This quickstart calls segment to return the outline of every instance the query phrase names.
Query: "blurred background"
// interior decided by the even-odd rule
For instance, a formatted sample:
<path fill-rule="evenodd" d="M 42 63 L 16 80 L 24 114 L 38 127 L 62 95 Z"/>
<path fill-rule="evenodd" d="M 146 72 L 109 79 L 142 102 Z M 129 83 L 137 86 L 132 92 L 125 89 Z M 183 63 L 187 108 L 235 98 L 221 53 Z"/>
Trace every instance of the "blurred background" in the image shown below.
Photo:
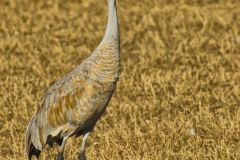
<path fill-rule="evenodd" d="M 94 159 L 103 160 L 107 159 L 120 160 L 205 159 L 239 159 L 240 155 L 240 0 L 234 0 L 117 0 L 121 35 L 121 76 L 116 91 L 106 112 L 97 125 L 90 139 L 87 154 L 90 160 Z M 76 66 L 93 51 L 100 41 L 104 33 L 107 19 L 107 0 L 48 0 L 43 1 L 31 0 L 0 0 L 0 7 L 0 159 L 15 160 L 24 160 L 24 135 L 27 124 L 31 117 L 40 106 L 43 96 L 49 86 Z M 65 156 L 67 160 L 76 159 L 82 139 L 71 138 L 67 143 Z M 57 148 L 51 149 L 47 147 L 41 156 L 41 159 L 55 159 Z"/>

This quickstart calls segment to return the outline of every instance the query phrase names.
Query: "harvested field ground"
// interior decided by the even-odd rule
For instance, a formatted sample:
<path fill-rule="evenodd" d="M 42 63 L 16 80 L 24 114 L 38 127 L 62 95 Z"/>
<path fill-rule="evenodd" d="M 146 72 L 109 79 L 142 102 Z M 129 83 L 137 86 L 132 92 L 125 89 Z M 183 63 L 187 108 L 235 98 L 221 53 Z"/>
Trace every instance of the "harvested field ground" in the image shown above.
<path fill-rule="evenodd" d="M 235 160 L 240 159 L 240 0 L 117 0 L 121 35 L 121 58 L 122 72 L 116 91 L 106 112 L 97 125 L 89 140 L 87 155 L 89 160 L 173 160 L 177 159 L 182 160 L 194 159 Z M 44 94 L 49 86 L 80 63 L 82 59 L 94 50 L 103 36 L 107 18 L 107 0 L 51 0 L 47 1 L 21 0 L 0 0 L 0 160 L 24 160 L 24 136 L 28 121 L 40 105 Z M 66 160 L 76 159 L 82 139 L 71 138 L 67 143 L 65 154 Z M 58 148 L 51 149 L 46 147 L 40 158 L 50 160 L 55 158 Z"/>

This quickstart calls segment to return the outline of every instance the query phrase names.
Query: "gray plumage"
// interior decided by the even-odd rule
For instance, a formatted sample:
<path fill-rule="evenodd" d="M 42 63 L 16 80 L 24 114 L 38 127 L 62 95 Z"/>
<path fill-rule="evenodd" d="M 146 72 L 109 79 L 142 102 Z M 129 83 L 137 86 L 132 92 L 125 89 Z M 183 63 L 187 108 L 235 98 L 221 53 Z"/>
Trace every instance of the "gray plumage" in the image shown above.
<path fill-rule="evenodd" d="M 51 145 L 56 142 L 62 146 L 57 156 L 57 159 L 63 159 L 63 153 L 66 142 L 68 138 L 74 135 L 83 135 L 83 142 L 80 151 L 79 159 L 85 159 L 84 152 L 87 138 L 94 127 L 97 121 L 101 116 L 109 102 L 114 91 L 119 77 L 119 37 L 117 13 L 115 0 L 108 0 L 108 22 L 105 34 L 101 42 L 94 52 L 77 67 L 58 81 L 52 86 L 48 90 L 43 100 L 40 108 L 30 121 L 26 133 L 25 142 L 25 146 L 27 159 L 30 159 L 34 155 L 38 157 L 46 144 Z"/>

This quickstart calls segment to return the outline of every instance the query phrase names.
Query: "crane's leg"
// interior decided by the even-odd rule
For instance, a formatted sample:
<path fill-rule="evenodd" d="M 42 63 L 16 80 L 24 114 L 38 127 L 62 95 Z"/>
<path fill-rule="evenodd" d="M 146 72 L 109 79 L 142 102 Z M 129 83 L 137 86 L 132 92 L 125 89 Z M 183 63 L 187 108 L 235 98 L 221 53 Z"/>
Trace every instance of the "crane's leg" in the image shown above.
<path fill-rule="evenodd" d="M 83 139 L 80 149 L 80 153 L 78 158 L 80 159 L 78 160 L 86 160 L 85 153 L 86 146 L 87 142 L 87 140 L 91 132 L 87 132 L 87 133 L 83 135 Z"/>
<path fill-rule="evenodd" d="M 68 136 L 64 137 L 59 151 L 57 155 L 57 160 L 64 160 L 64 156 L 63 153 L 64 155 L 64 150 L 67 140 L 68 139 L 70 134 Z"/>
<path fill-rule="evenodd" d="M 57 155 L 57 160 L 64 160 L 64 151 L 66 143 L 69 137 L 74 133 L 76 126 L 73 125 L 69 123 L 67 123 L 64 128 L 63 132 L 64 134 L 62 135 L 64 135 L 60 149 Z"/>

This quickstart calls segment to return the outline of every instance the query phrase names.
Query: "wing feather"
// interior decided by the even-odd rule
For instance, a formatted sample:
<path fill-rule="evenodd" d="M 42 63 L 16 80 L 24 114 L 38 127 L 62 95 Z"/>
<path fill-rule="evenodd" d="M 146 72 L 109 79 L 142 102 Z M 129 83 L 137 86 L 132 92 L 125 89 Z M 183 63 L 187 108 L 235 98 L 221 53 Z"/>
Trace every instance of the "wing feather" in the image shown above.
<path fill-rule="evenodd" d="M 31 119 L 29 123 L 27 128 L 25 140 L 26 145 L 26 154 L 28 159 L 37 152 L 35 151 L 41 151 L 46 143 L 48 135 L 56 136 L 65 126 L 65 130 L 67 130 L 65 125 L 67 124 L 73 114 L 72 113 L 77 104 L 77 100 L 81 98 L 82 92 L 86 78 L 75 73 L 71 73 L 66 75 L 52 86 L 49 89 L 43 99 L 41 106 L 35 115 Z M 35 149 L 33 152 L 33 147 Z"/>

